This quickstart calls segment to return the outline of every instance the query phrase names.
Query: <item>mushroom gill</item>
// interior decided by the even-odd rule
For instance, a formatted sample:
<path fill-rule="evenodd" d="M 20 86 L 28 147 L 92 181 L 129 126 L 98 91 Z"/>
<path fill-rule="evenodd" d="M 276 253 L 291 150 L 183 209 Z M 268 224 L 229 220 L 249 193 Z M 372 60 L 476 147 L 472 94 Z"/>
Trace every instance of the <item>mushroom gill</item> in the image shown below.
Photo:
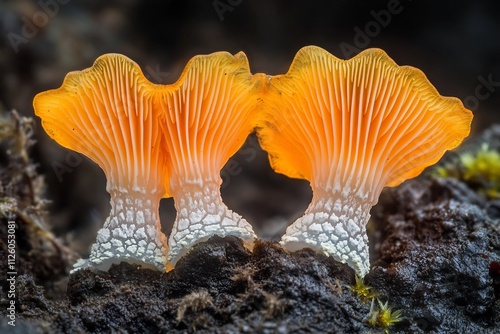
<path fill-rule="evenodd" d="M 168 176 L 166 187 L 174 199 L 177 215 L 169 241 L 169 260 L 173 265 L 195 244 L 216 235 L 221 237 L 234 236 L 241 238 L 247 247 L 251 248 L 256 237 L 250 224 L 238 214 L 228 209 L 222 200 L 220 193 L 221 182 L 220 171 L 231 156 L 235 154 L 253 129 L 253 119 L 258 102 L 256 79 L 251 74 L 246 56 L 241 52 L 234 56 L 226 52 L 218 52 L 209 55 L 197 56 L 190 60 L 177 82 L 168 86 L 161 96 L 162 109 L 165 111 L 162 123 L 166 149 L 171 157 L 167 172 Z"/>
<path fill-rule="evenodd" d="M 97 59 L 91 68 L 78 72 L 69 73 L 60 88 L 40 93 L 34 99 L 34 111 L 42 120 L 42 125 L 50 137 L 63 146 L 87 156 L 102 168 L 107 178 L 107 190 L 110 194 L 111 211 L 103 226 L 98 232 L 96 241 L 91 250 L 90 258 L 76 263 L 73 270 L 90 267 L 106 270 L 114 263 L 124 261 L 143 264 L 141 265 L 165 271 L 167 249 L 166 238 L 162 232 L 158 214 L 159 201 L 165 194 L 164 173 L 167 157 L 162 149 L 165 145 L 158 120 L 160 113 L 155 95 L 160 87 L 151 83 L 145 78 L 137 64 L 120 54 L 106 54 Z"/>
<path fill-rule="evenodd" d="M 313 190 L 313 199 L 305 213 L 290 226 L 281 240 L 282 245 L 291 251 L 307 247 L 316 249 L 352 267 L 360 277 L 365 276 L 370 267 L 366 224 L 369 220 L 371 207 L 375 205 L 384 186 L 395 186 L 407 179 L 417 176 L 428 166 L 437 162 L 447 150 L 455 148 L 469 134 L 472 115 L 458 99 L 440 95 L 420 70 L 407 66 L 399 66 L 380 49 L 370 49 L 347 61 L 337 58 L 319 47 L 310 46 L 299 50 L 287 74 L 270 77 L 263 96 L 264 109 L 257 123 L 259 139 L 263 148 L 268 151 L 271 164 L 275 171 L 290 177 L 308 179 Z"/>

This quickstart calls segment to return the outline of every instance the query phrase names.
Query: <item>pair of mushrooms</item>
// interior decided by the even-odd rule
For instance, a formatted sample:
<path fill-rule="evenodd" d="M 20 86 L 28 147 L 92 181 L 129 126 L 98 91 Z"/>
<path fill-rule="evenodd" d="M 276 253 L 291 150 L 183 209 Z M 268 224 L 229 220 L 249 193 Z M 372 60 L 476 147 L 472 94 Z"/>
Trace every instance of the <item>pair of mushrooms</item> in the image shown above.
<path fill-rule="evenodd" d="M 34 109 L 47 133 L 62 146 L 84 154 L 103 168 L 107 178 L 107 190 L 111 196 L 111 212 L 98 235 L 88 260 L 80 260 L 73 270 L 90 267 L 107 270 L 111 264 L 126 261 L 164 270 L 174 265 L 193 245 L 214 235 L 240 237 L 250 250 L 256 237 L 250 224 L 238 214 L 228 209 L 220 197 L 220 171 L 229 158 L 240 148 L 249 134 L 256 128 L 262 147 L 267 151 L 274 170 L 290 177 L 310 180 L 314 198 L 304 214 L 288 228 L 280 243 L 290 251 L 311 247 L 349 265 L 363 278 L 370 268 L 366 226 L 372 209 L 384 186 L 396 186 L 406 179 L 417 176 L 424 168 L 437 162 L 445 151 L 457 147 L 469 133 L 472 115 L 457 98 L 442 97 L 419 69 L 398 66 L 382 50 L 370 49 L 347 61 L 338 59 L 319 47 L 308 46 L 298 52 L 288 72 L 282 75 L 251 74 L 246 56 L 241 52 L 233 56 L 223 51 L 191 59 L 177 82 L 169 85 L 156 85 L 146 79 L 137 64 L 121 54 L 109 54 L 98 58 L 91 69 L 68 74 L 60 88 L 38 94 L 34 100 Z M 160 226 L 158 207 L 161 197 L 174 197 L 177 216 L 168 244 Z"/>

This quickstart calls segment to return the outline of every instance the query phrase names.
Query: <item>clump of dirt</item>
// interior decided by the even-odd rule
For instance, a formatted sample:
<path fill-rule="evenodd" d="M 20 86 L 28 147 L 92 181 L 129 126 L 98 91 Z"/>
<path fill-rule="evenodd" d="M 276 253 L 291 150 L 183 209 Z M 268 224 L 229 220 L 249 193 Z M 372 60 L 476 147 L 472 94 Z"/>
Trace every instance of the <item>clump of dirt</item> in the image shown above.
<path fill-rule="evenodd" d="M 396 188 L 385 191 L 375 211 L 378 228 L 383 234 L 378 251 L 379 258 L 373 264 L 372 270 L 367 278 L 367 282 L 388 297 L 391 303 L 395 304 L 404 311 L 405 320 L 398 324 L 398 328 L 416 332 L 422 331 L 447 332 L 484 333 L 487 328 L 500 330 L 500 296 L 496 294 L 493 278 L 489 268 L 500 261 L 500 251 L 499 216 L 489 215 L 487 208 L 495 204 L 480 197 L 463 183 L 453 179 L 436 179 L 429 180 L 411 180 Z"/>
<path fill-rule="evenodd" d="M 469 333 L 500 332 L 500 298 L 499 289 L 500 267 L 500 200 L 480 195 L 476 184 L 468 184 L 454 178 L 433 177 L 432 169 L 426 176 L 404 182 L 401 186 L 384 190 L 373 212 L 376 224 L 373 229 L 378 231 L 380 240 L 374 243 L 376 261 L 372 261 L 372 271 L 367 278 L 367 282 L 386 295 L 392 303 L 399 305 L 404 311 L 405 319 L 397 327 L 414 332 L 464 332 Z M 460 154 L 478 152 L 485 142 L 492 149 L 500 152 L 500 125 L 494 125 L 480 136 L 463 146 L 459 151 L 450 154 L 439 164 L 445 168 L 459 168 Z"/>

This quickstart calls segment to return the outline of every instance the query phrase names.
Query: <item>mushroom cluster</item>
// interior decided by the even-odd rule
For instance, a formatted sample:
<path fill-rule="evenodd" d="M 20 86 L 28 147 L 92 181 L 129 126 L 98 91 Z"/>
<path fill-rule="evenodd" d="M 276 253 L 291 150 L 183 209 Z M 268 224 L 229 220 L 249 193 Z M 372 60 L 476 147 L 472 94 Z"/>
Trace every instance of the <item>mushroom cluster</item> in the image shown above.
<path fill-rule="evenodd" d="M 196 56 L 188 64 L 177 82 L 170 85 L 155 85 L 146 79 L 137 64 L 123 55 L 109 54 L 99 57 L 91 68 L 80 72 L 69 73 L 60 88 L 38 94 L 34 100 L 35 113 L 42 119 L 42 125 L 50 137 L 63 146 L 86 155 L 102 168 L 107 178 L 107 190 L 111 196 L 111 213 L 99 231 L 88 260 L 81 260 L 75 264 L 74 270 L 89 267 L 106 270 L 114 263 L 125 261 L 163 270 L 168 269 L 167 260 L 173 264 L 195 244 L 215 235 L 240 237 L 250 249 L 256 236 L 251 225 L 239 215 L 226 207 L 220 196 L 220 171 L 229 158 L 239 149 L 252 129 L 258 98 L 254 80 L 245 55 L 241 53 L 234 56 L 224 51 L 205 56 Z M 158 218 L 159 201 L 163 197 L 173 197 L 178 214 L 169 241 L 170 252 Z"/>
<path fill-rule="evenodd" d="M 280 243 L 291 252 L 308 246 L 351 266 L 361 278 L 370 268 L 366 226 L 371 210 L 384 186 L 394 186 L 421 173 L 424 168 L 437 162 L 446 151 L 457 146 L 469 134 L 472 115 L 457 98 L 442 97 L 418 69 L 396 65 L 382 50 L 370 49 L 347 61 L 340 60 L 319 47 L 310 46 L 299 50 L 287 74 L 280 75 L 251 74 L 246 56 L 241 52 L 235 55 L 224 52 L 195 57 L 189 61 L 177 82 L 169 85 L 156 85 L 146 79 L 137 64 L 122 55 L 110 54 L 100 57 L 89 70 L 69 73 L 60 88 L 38 94 L 34 100 L 34 108 L 49 136 L 63 146 L 86 155 L 102 168 L 107 178 L 107 189 L 111 197 L 111 212 L 98 234 L 89 258 L 76 263 L 74 270 L 89 267 L 106 270 L 114 263 L 126 261 L 161 270 L 169 269 L 194 245 L 215 235 L 240 237 L 250 250 L 256 237 L 250 224 L 224 204 L 220 195 L 220 171 L 229 158 L 240 148 L 248 135 L 256 129 L 262 147 L 268 152 L 271 165 L 276 172 L 310 181 L 313 192 L 312 202 L 304 214 L 287 229 Z M 158 207 L 161 197 L 173 197 L 177 214 L 168 245 L 158 217 Z"/>

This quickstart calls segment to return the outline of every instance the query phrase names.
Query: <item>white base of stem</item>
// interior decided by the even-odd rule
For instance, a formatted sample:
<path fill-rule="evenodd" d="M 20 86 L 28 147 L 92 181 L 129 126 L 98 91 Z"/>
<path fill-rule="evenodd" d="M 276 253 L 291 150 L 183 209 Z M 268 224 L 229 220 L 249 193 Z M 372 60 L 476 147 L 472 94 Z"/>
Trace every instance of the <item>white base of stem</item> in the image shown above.
<path fill-rule="evenodd" d="M 191 186 L 192 192 L 183 191 L 182 196 L 174 198 L 175 204 L 177 211 L 177 216 L 169 240 L 169 254 L 168 259 L 174 267 L 178 260 L 190 250 L 196 244 L 207 240 L 211 237 L 216 235 L 221 237 L 234 236 L 242 239 L 246 247 L 251 250 L 256 236 L 251 225 L 238 214 L 228 209 L 222 201 L 219 190 L 220 186 L 216 182 L 202 187 Z"/>
<path fill-rule="evenodd" d="M 139 264 L 145 268 L 156 269 L 162 271 L 166 270 L 168 247 L 166 237 L 161 231 L 161 227 L 157 213 L 159 200 L 153 204 L 152 200 L 126 194 L 112 194 L 111 203 L 111 212 L 104 225 L 98 232 L 96 242 L 92 247 L 89 259 L 81 259 L 74 266 L 72 272 L 85 268 L 93 268 L 106 271 L 114 264 L 124 262 Z"/>
<path fill-rule="evenodd" d="M 368 238 L 366 232 L 366 225 L 370 216 L 371 203 L 353 200 L 343 201 L 338 198 L 334 201 L 335 196 L 331 196 L 328 200 L 314 198 L 305 214 L 288 227 L 280 242 L 286 250 L 295 251 L 304 248 L 311 248 L 333 258 L 341 263 L 345 263 L 355 270 L 358 276 L 363 277 L 368 273 L 370 268 Z"/>

